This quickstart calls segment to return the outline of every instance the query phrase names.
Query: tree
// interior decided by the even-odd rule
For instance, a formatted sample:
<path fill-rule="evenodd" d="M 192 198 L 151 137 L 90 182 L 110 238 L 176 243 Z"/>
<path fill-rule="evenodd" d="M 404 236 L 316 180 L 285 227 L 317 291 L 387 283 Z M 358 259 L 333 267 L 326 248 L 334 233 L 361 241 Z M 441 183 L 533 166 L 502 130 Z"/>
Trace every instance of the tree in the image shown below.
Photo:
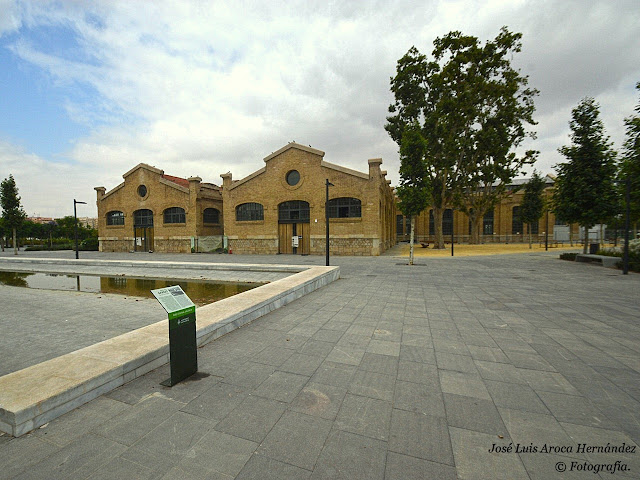
<path fill-rule="evenodd" d="M 403 132 L 400 148 L 400 185 L 396 191 L 400 200 L 399 208 L 404 216 L 410 216 L 411 220 L 410 245 L 410 257 L 409 264 L 413 266 L 415 216 L 427 207 L 429 189 L 428 178 L 424 161 L 426 146 L 424 139 L 421 134 L 419 125 L 415 124 Z"/>
<path fill-rule="evenodd" d="M 2 215 L 5 227 L 12 230 L 13 238 L 14 254 L 18 255 L 17 244 L 17 237 L 16 232 L 26 217 L 26 214 L 21 205 L 20 198 L 16 184 L 12 174 L 0 183 L 0 205 L 3 211 Z"/>
<path fill-rule="evenodd" d="M 532 177 L 524 186 L 524 195 L 521 207 L 521 216 L 523 223 L 528 223 L 529 241 L 529 248 L 532 249 L 532 237 L 531 233 L 532 229 L 532 224 L 538 222 L 544 211 L 544 204 L 543 193 L 545 186 L 545 180 L 534 170 Z"/>
<path fill-rule="evenodd" d="M 414 46 L 398 62 L 396 76 L 391 79 L 391 90 L 395 96 L 395 103 L 389 107 L 391 115 L 385 128 L 396 143 L 401 144 L 403 131 L 411 125 L 418 124 L 426 146 L 424 159 L 430 191 L 429 202 L 433 208 L 436 239 L 434 248 L 444 248 L 442 229 L 442 217 L 446 207 L 455 206 L 472 216 L 472 241 L 478 241 L 479 224 L 485 213 L 495 206 L 511 181 L 526 163 L 532 163 L 536 152 L 530 151 L 518 158 L 511 150 L 519 145 L 525 137 L 534 135 L 525 131 L 524 123 L 534 124 L 532 117 L 534 110 L 533 97 L 539 92 L 526 87 L 529 79 L 511 67 L 511 55 L 521 50 L 521 34 L 509 32 L 504 26 L 496 38 L 481 45 L 478 38 L 453 32 L 434 40 L 433 60 L 429 61 Z"/>
<path fill-rule="evenodd" d="M 586 97 L 572 111 L 572 119 L 570 123 L 572 145 L 560 147 L 559 152 L 570 161 L 555 166 L 558 172 L 553 199 L 553 211 L 559 219 L 567 223 L 577 223 L 583 227 L 585 232 L 585 239 L 583 251 L 587 252 L 588 234 L 589 228 L 615 214 L 618 203 L 614 181 L 616 171 L 615 152 L 609 139 L 605 134 L 603 124 L 599 117 L 599 107 L 593 98 Z"/>
<path fill-rule="evenodd" d="M 622 178 L 629 179 L 631 183 L 631 210 L 631 221 L 637 223 L 640 219 L 640 101 L 635 108 L 636 115 L 625 118 L 624 123 L 625 123 L 626 137 L 623 145 L 624 149 L 624 156 L 620 168 L 620 173 Z M 636 89 L 640 92 L 640 81 L 636 85 Z M 624 192 L 626 185 L 619 185 Z"/>

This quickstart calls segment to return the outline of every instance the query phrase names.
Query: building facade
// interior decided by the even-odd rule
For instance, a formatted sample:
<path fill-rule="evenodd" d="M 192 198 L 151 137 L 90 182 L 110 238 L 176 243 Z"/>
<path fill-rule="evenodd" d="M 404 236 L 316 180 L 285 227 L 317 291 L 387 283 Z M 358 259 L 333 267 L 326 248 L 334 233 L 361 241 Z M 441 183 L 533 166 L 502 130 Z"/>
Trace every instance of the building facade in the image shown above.
<path fill-rule="evenodd" d="M 331 255 L 378 255 L 396 243 L 395 224 L 396 209 L 393 191 L 380 167 L 382 159 L 368 160 L 368 174 L 326 162 L 322 151 L 295 143 L 290 143 L 263 159 L 266 166 L 239 180 L 233 180 L 231 172 L 221 175 L 223 182 L 222 188 L 224 228 L 230 250 L 234 253 L 293 254 L 323 254 L 325 250 L 325 183 L 327 179 L 333 185 L 329 187 L 330 240 L 329 245 Z"/>
<path fill-rule="evenodd" d="M 524 185 L 529 179 L 514 180 L 507 193 L 494 209 L 485 214 L 480 228 L 479 237 L 481 243 L 506 243 L 529 242 L 529 229 L 534 242 L 544 238 L 547 231 L 549 240 L 553 240 L 555 230 L 561 230 L 567 233 L 566 240 L 563 235 L 558 240 L 562 241 L 569 241 L 568 229 L 571 228 L 573 239 L 578 240 L 578 226 L 574 224 L 570 227 L 561 222 L 556 222 L 555 215 L 551 212 L 546 213 L 535 223 L 530 226 L 522 222 L 520 213 L 524 195 Z M 471 223 L 467 214 L 453 209 L 448 209 L 444 211 L 442 225 L 445 242 L 450 242 L 452 233 L 455 242 L 464 243 L 468 242 L 471 235 Z M 432 210 L 428 207 L 416 218 L 415 231 L 416 241 L 425 243 L 435 241 L 435 228 Z M 410 232 L 410 218 L 399 214 L 396 218 L 396 229 L 399 241 L 408 241 Z M 547 201 L 553 195 L 554 177 L 548 174 L 545 178 L 545 188 L 542 194 Z"/>
<path fill-rule="evenodd" d="M 97 197 L 99 249 L 106 252 L 127 251 L 186 252 L 197 250 L 199 240 L 222 235 L 224 223 L 221 192 L 219 187 L 213 184 L 205 183 L 198 177 L 183 178 L 165 175 L 163 171 L 147 164 L 141 163 L 123 175 L 124 182 L 109 191 L 104 187 L 96 187 Z"/>

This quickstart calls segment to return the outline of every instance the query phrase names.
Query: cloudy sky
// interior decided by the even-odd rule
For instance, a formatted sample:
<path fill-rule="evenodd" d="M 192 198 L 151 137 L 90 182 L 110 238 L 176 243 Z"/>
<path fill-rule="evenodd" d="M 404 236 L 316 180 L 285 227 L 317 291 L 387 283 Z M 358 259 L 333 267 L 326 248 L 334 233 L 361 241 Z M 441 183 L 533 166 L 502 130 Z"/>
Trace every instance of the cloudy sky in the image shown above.
<path fill-rule="evenodd" d="M 112 188 L 121 182 L 123 173 L 143 161 L 176 176 L 200 175 L 205 181 L 220 184 L 220 174 L 229 171 L 238 179 L 263 166 L 263 158 L 292 140 L 325 151 L 326 160 L 366 172 L 368 158 L 382 157 L 394 185 L 398 179 L 398 150 L 383 128 L 388 106 L 393 100 L 388 87 L 398 60 L 413 44 L 424 53 L 431 53 L 433 39 L 456 29 L 484 40 L 495 38 L 501 26 L 523 33 L 523 51 L 512 60 L 541 92 L 536 102 L 537 138 L 526 146 L 542 151 L 536 168 L 546 173 L 562 159 L 556 148 L 568 143 L 570 111 L 586 95 L 598 100 L 607 132 L 618 148 L 624 137 L 623 120 L 639 101 L 634 86 L 640 79 L 640 7 L 638 0 L 372 1 L 209 2 L 205 1 L 26 1 L 0 0 L 0 178 L 14 174 L 28 215 L 57 216 L 72 214 L 73 198 L 89 202 L 80 208 L 79 215 L 96 216 L 94 186 Z"/>

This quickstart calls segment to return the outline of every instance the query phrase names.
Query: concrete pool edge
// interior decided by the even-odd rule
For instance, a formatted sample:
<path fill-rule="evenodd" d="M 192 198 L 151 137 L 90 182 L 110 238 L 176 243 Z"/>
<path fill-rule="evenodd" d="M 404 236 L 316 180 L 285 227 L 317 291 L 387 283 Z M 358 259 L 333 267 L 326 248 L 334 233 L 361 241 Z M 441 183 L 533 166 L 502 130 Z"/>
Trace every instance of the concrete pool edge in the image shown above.
<path fill-rule="evenodd" d="M 93 399 L 168 362 L 169 358 L 168 331 L 167 322 L 165 318 L 156 323 L 50 360 L 0 377 L 0 431 L 16 436 L 20 436 Z M 281 271 L 284 266 L 293 275 L 197 309 L 197 342 L 201 346 L 339 278 L 339 267 L 274 265 L 274 270 Z M 270 265 L 255 265 L 257 271 L 269 271 Z M 217 265 L 226 269 L 232 269 L 234 265 L 220 264 L 205 264 L 210 267 Z M 122 262 L 133 266 L 137 262 Z M 242 264 L 243 269 L 251 264 Z M 151 262 L 140 262 L 147 266 Z"/>

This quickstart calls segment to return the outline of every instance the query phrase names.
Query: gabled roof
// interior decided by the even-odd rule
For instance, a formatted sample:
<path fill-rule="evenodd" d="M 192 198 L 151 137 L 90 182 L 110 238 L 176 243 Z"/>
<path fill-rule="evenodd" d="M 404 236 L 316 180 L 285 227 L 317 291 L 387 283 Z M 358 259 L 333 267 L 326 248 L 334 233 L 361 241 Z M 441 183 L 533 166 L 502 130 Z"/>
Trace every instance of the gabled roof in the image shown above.
<path fill-rule="evenodd" d="M 263 159 L 265 163 L 284 152 L 292 148 L 294 148 L 310 153 L 324 157 L 325 152 L 315 149 L 309 146 L 305 146 L 294 142 L 291 142 Z"/>
<path fill-rule="evenodd" d="M 125 178 L 130 175 L 137 170 L 141 168 L 148 170 L 154 173 L 156 173 L 162 175 L 164 174 L 163 170 L 161 170 L 145 163 L 140 163 L 128 171 L 124 174 L 123 173 L 123 178 Z"/>

